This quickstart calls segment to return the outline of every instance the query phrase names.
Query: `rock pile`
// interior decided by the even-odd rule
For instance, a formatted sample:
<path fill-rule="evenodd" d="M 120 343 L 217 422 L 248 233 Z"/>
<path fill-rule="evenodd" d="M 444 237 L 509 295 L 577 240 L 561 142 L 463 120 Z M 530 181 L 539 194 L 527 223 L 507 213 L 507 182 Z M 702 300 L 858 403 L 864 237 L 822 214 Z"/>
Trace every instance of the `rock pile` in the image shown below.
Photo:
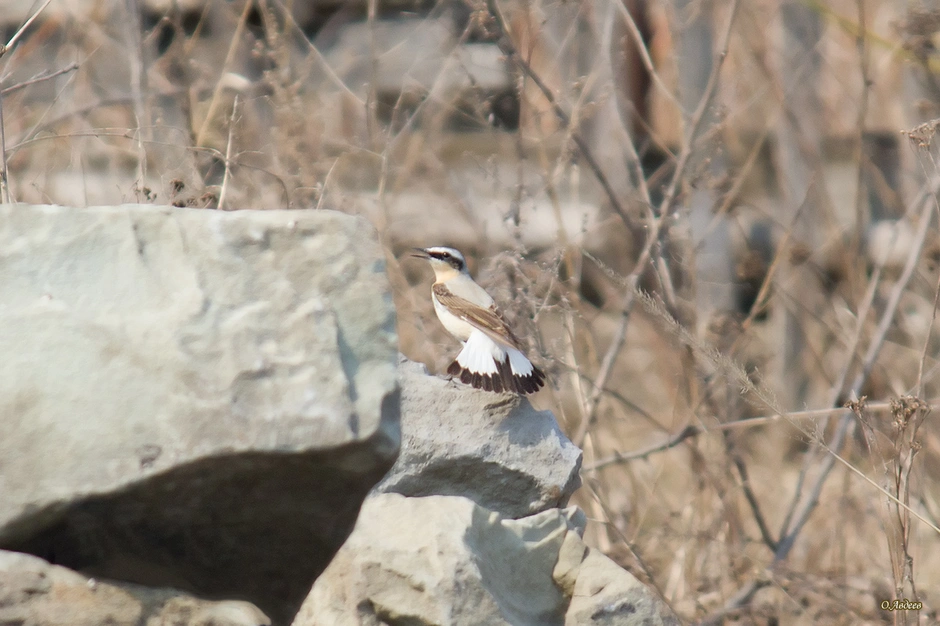
<path fill-rule="evenodd" d="M 400 369 L 402 389 L 402 449 L 397 463 L 365 502 L 353 533 L 315 584 L 292 626 L 379 626 L 383 624 L 552 626 L 599 625 L 662 625 L 679 623 L 660 600 L 634 577 L 582 541 L 586 518 L 577 507 L 563 508 L 578 485 L 581 453 L 564 435 L 550 412 L 537 412 L 520 396 L 496 395 L 426 375 L 421 366 L 403 360 Z"/>
<path fill-rule="evenodd" d="M 560 431 L 551 413 L 535 411 L 522 397 L 487 393 L 427 375 L 421 366 L 398 358 L 392 306 L 378 244 L 362 220 L 328 212 L 210 212 L 141 206 L 82 209 L 5 205 L 0 208 L 0 355 L 0 622 L 34 626 L 111 624 L 115 626 L 326 626 L 398 624 L 478 625 L 676 624 L 660 601 L 625 571 L 583 543 L 584 515 L 566 504 L 579 483 L 580 452 Z"/>

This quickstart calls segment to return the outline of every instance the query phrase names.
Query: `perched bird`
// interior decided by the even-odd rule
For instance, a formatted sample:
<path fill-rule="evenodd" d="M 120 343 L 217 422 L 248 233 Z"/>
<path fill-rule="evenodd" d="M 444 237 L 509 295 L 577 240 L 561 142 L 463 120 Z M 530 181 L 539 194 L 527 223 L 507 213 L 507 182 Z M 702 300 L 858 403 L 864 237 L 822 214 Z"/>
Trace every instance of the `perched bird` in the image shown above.
<path fill-rule="evenodd" d="M 524 394 L 535 392 L 544 385 L 545 374 L 526 357 L 519 342 L 497 309 L 492 297 L 471 278 L 464 257 L 458 250 L 447 247 L 416 248 L 412 256 L 428 260 L 435 273 L 436 280 L 432 287 L 432 298 L 436 314 L 447 331 L 463 343 L 463 348 L 448 368 L 447 373 L 476 388 L 496 392 L 513 392 Z"/>

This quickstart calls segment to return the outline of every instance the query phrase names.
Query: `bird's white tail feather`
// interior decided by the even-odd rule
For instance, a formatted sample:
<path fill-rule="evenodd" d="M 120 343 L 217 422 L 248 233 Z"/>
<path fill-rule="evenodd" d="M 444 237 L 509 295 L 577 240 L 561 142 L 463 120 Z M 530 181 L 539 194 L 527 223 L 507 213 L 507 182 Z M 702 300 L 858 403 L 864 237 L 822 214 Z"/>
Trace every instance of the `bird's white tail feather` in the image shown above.
<path fill-rule="evenodd" d="M 521 351 L 497 343 L 479 329 L 472 332 L 455 360 L 448 368 L 448 374 L 458 378 L 462 382 L 487 391 L 526 394 L 535 392 L 544 385 L 545 376 L 543 372 L 534 366 Z"/>
<path fill-rule="evenodd" d="M 514 374 L 520 376 L 525 377 L 531 375 L 533 371 L 533 365 L 525 355 L 518 350 L 511 348 L 507 348 L 506 351 L 508 354 L 511 367 Z"/>
<path fill-rule="evenodd" d="M 472 372 L 488 375 L 497 374 L 497 361 L 502 362 L 506 354 L 502 348 L 479 330 L 474 330 L 466 342 L 463 348 L 456 358 L 457 363 L 462 367 L 468 369 Z M 528 363 L 527 359 L 517 351 L 513 350 L 524 360 Z M 529 366 L 531 372 L 531 364 Z"/>

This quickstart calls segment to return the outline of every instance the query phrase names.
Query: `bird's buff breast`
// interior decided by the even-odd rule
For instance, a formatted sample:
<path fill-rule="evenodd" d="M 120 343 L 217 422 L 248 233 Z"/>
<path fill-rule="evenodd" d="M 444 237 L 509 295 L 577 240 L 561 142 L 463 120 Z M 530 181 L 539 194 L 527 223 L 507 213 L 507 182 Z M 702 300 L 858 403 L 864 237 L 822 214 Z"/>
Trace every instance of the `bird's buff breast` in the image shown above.
<path fill-rule="evenodd" d="M 448 332 L 460 340 L 465 342 L 475 329 L 472 325 L 449 312 L 445 307 L 438 302 L 437 298 L 432 295 L 433 304 L 437 315 L 442 324 Z"/>

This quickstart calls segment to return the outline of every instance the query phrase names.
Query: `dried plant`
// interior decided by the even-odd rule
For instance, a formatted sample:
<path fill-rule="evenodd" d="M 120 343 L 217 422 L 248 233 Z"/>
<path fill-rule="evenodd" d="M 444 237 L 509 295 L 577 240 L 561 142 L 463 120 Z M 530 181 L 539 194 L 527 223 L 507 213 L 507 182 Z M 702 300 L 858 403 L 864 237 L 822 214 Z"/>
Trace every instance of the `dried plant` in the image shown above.
<path fill-rule="evenodd" d="M 73 16 L 45 8 L 23 17 L 0 57 L 0 144 L 3 202 L 57 202 L 78 205 L 135 201 L 194 208 L 338 210 L 362 216 L 375 226 L 387 251 L 403 353 L 441 372 L 456 348 L 431 311 L 426 275 L 403 254 L 412 245 L 456 244 L 532 344 L 532 353 L 554 382 L 533 401 L 553 410 L 569 436 L 585 449 L 584 485 L 576 500 L 590 515 L 587 538 L 655 589 L 687 623 L 925 624 L 939 619 L 940 559 L 940 439 L 928 421 L 940 389 L 936 311 L 940 281 L 937 213 L 936 106 L 935 13 L 862 0 L 793 3 L 602 0 L 353 1 L 331 14 L 302 15 L 300 2 L 245 0 L 227 3 L 141 2 Z M 923 602 L 923 610 L 881 610 L 881 601 Z M 874 127 L 880 119 L 897 119 L 909 99 L 904 126 Z M 902 84 L 920 84 L 920 97 L 898 96 Z M 129 18 L 140 23 L 139 38 L 125 32 Z"/>

